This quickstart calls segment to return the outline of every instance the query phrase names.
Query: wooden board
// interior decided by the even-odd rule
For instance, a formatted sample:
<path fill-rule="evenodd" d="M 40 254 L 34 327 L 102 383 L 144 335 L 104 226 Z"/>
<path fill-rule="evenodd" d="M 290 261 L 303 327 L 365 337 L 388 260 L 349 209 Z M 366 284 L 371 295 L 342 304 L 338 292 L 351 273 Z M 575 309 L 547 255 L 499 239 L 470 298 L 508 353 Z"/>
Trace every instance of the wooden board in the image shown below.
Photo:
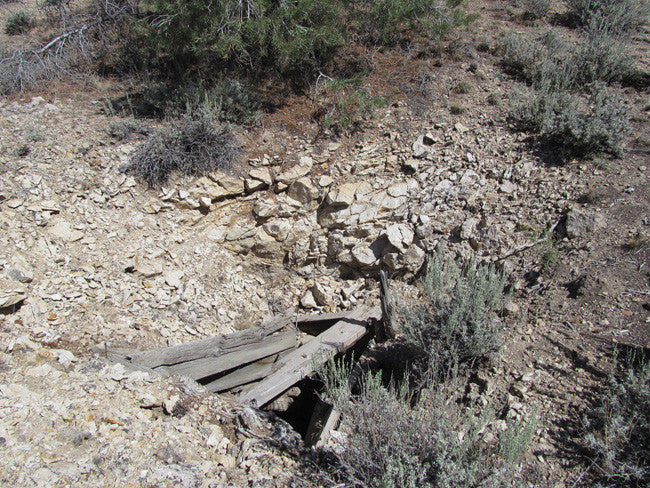
<path fill-rule="evenodd" d="M 213 393 L 218 393 L 262 379 L 271 372 L 274 364 L 278 360 L 278 355 L 274 355 L 237 369 L 215 380 L 203 385 L 207 390 Z"/>
<path fill-rule="evenodd" d="M 199 380 L 232 369 L 245 365 L 258 360 L 298 346 L 298 334 L 295 330 L 291 330 L 266 337 L 253 344 L 248 344 L 226 350 L 218 355 L 202 358 L 171 365 L 167 367 L 172 373 L 189 377 L 195 380 Z"/>
<path fill-rule="evenodd" d="M 184 362 L 191 361 L 203 358 L 220 356 L 240 347 L 259 343 L 265 337 L 294 322 L 295 315 L 287 314 L 270 320 L 258 327 L 236 332 L 228 335 L 209 338 L 175 346 L 137 353 L 127 358 L 133 363 L 150 368 L 156 368 L 162 366 L 169 366 Z"/>
<path fill-rule="evenodd" d="M 347 350 L 369 334 L 366 324 L 367 318 L 382 314 L 378 307 L 362 307 L 349 313 L 344 319 L 337 322 L 333 326 L 302 346 L 286 355 L 282 360 L 277 363 L 270 374 L 261 381 L 242 393 L 240 400 L 245 403 L 251 403 L 259 407 L 264 406 L 299 381 L 309 375 L 317 364 L 322 363 L 337 354 Z"/>

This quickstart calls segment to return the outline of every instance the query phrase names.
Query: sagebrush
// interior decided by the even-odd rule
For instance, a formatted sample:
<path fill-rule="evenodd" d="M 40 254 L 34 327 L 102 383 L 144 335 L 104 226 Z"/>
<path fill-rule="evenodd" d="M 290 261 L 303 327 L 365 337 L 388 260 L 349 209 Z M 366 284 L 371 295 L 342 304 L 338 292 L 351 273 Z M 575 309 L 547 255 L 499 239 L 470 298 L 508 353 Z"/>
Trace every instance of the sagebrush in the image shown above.
<path fill-rule="evenodd" d="M 646 487 L 650 485 L 650 417 L 650 362 L 647 357 L 636 357 L 632 355 L 627 360 L 628 366 L 617 373 L 615 364 L 614 372 L 610 374 L 605 394 L 602 398 L 602 404 L 593 409 L 585 419 L 586 430 L 584 440 L 585 444 L 599 469 L 595 475 L 599 486 L 612 486 L 637 488 Z"/>
<path fill-rule="evenodd" d="M 198 115 L 192 118 L 187 117 L 177 122 L 171 127 L 157 130 L 133 153 L 127 166 L 124 171 L 132 173 L 152 186 L 162 185 L 173 171 L 186 175 L 200 175 L 219 170 L 228 171 L 239 157 L 240 149 L 229 127 L 225 126 L 219 127 L 215 126 L 213 119 L 205 115 Z"/>
<path fill-rule="evenodd" d="M 334 475 L 334 481 L 347 486 L 362 486 L 370 488 L 396 488 L 501 487 L 513 486 L 513 469 L 519 462 L 534 429 L 534 419 L 511 425 L 502 436 L 502 442 L 486 443 L 482 436 L 488 423 L 495 419 L 488 408 L 478 415 L 457 401 L 458 384 L 441 384 L 421 392 L 417 402 L 405 383 L 385 387 L 380 375 L 367 374 L 360 379 L 357 389 L 350 380 L 352 369 L 341 362 L 329 361 L 321 373 L 325 383 L 326 396 L 341 414 L 341 429 L 346 435 L 338 457 L 344 469 Z"/>
<path fill-rule="evenodd" d="M 31 16 L 28 12 L 23 10 L 20 10 L 9 14 L 5 22 L 5 33 L 9 35 L 15 35 L 24 33 L 28 31 L 31 27 L 33 23 L 33 20 Z"/>
<path fill-rule="evenodd" d="M 407 303 L 400 303 L 399 310 L 401 328 L 406 340 L 416 345 L 427 358 L 429 367 L 448 369 L 485 358 L 499 349 L 501 342 L 500 334 L 505 326 L 496 314 L 503 304 L 505 295 L 506 276 L 491 265 L 479 264 L 475 261 L 463 262 L 444 255 L 443 249 L 439 248 L 428 260 L 425 274 L 421 281 L 424 292 L 423 302 Z"/>

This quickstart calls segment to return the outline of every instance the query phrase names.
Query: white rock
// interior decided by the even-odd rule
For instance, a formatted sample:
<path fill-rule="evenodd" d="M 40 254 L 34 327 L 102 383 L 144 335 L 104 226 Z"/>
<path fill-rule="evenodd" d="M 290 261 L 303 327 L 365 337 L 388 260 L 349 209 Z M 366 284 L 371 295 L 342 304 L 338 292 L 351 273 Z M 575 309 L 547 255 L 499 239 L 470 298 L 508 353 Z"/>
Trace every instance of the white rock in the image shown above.
<path fill-rule="evenodd" d="M 291 198 L 303 204 L 307 204 L 315 200 L 319 197 L 319 190 L 314 186 L 309 178 L 305 177 L 298 179 L 291 184 L 288 190 L 287 195 Z"/>
<path fill-rule="evenodd" d="M 351 252 L 352 256 L 356 262 L 360 265 L 364 267 L 372 266 L 377 263 L 377 258 L 372 250 L 368 246 L 364 245 L 354 247 Z"/>
<path fill-rule="evenodd" d="M 54 238 L 68 242 L 74 242 L 79 240 L 83 238 L 84 234 L 77 230 L 73 229 L 69 223 L 63 220 L 59 220 L 57 223 L 48 229 L 48 233 Z"/>
<path fill-rule="evenodd" d="M 359 185 L 354 183 L 347 183 L 338 187 L 331 189 L 327 196 L 327 203 L 331 205 L 338 206 L 350 206 L 354 202 L 356 190 Z"/>
<path fill-rule="evenodd" d="M 185 274 L 182 270 L 174 269 L 166 270 L 163 275 L 165 282 L 170 286 L 174 288 L 179 288 L 182 284 L 182 280 Z"/>
<path fill-rule="evenodd" d="M 386 229 L 385 234 L 391 244 L 403 253 L 413 244 L 414 233 L 406 224 L 393 224 Z"/>
<path fill-rule="evenodd" d="M 313 294 L 311 290 L 308 290 L 303 296 L 300 301 L 302 307 L 308 309 L 312 309 L 317 307 L 317 304 Z"/>
<path fill-rule="evenodd" d="M 0 308 L 4 308 L 9 307 L 23 301 L 27 297 L 26 288 L 17 282 L 5 279 L 0 279 Z"/>

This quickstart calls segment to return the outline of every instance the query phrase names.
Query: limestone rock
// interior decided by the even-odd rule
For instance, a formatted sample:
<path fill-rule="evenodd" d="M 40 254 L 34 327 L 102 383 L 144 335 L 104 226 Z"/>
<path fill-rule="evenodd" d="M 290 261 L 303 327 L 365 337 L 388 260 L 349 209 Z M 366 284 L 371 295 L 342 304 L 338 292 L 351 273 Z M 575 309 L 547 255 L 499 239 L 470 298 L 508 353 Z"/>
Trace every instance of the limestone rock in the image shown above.
<path fill-rule="evenodd" d="M 402 253 L 405 253 L 406 251 L 411 245 L 413 243 L 414 233 L 406 224 L 393 224 L 388 227 L 385 232 L 389 242 Z"/>
<path fill-rule="evenodd" d="M 272 175 L 268 167 L 259 167 L 251 170 L 248 175 L 250 179 L 256 180 L 262 182 L 264 185 L 269 186 L 273 183 Z"/>
<path fill-rule="evenodd" d="M 579 238 L 584 237 L 588 234 L 601 229 L 605 226 L 605 221 L 604 217 L 595 211 L 577 210 L 572 210 L 567 214 L 566 223 L 566 233 L 569 238 Z"/>
<path fill-rule="evenodd" d="M 0 279 L 0 309 L 12 306 L 24 300 L 27 296 L 25 287 L 19 283 L 12 280 Z"/>
<path fill-rule="evenodd" d="M 308 290 L 302 297 L 300 301 L 300 303 L 303 308 L 310 309 L 316 308 L 318 306 L 315 299 L 312 291 Z"/>
<path fill-rule="evenodd" d="M 363 267 L 369 267 L 375 265 L 377 262 L 377 257 L 371 248 L 366 245 L 361 244 L 352 249 L 351 254 L 353 258 L 356 263 Z"/>
<path fill-rule="evenodd" d="M 59 220 L 57 223 L 48 229 L 49 234 L 54 238 L 60 240 L 67 242 L 74 242 L 79 240 L 83 238 L 84 236 L 83 232 L 73 229 L 71 225 L 67 222 L 63 220 Z"/>
<path fill-rule="evenodd" d="M 288 189 L 287 195 L 291 198 L 303 204 L 308 204 L 316 200 L 319 196 L 320 192 L 312 183 L 310 178 L 306 177 L 302 177 L 293 182 Z"/>
<path fill-rule="evenodd" d="M 135 271 L 141 275 L 146 278 L 150 278 L 156 276 L 161 275 L 163 271 L 163 265 L 162 261 L 158 260 L 149 260 L 145 258 L 135 258 Z"/>
<path fill-rule="evenodd" d="M 354 183 L 347 183 L 330 190 L 327 196 L 327 204 L 335 206 L 350 206 L 354 202 L 355 196 L 356 191 L 359 185 Z"/>
<path fill-rule="evenodd" d="M 289 186 L 292 183 L 302 177 L 309 175 L 311 171 L 313 164 L 313 160 L 308 157 L 302 157 L 299 164 L 279 174 L 276 178 L 276 182 Z"/>

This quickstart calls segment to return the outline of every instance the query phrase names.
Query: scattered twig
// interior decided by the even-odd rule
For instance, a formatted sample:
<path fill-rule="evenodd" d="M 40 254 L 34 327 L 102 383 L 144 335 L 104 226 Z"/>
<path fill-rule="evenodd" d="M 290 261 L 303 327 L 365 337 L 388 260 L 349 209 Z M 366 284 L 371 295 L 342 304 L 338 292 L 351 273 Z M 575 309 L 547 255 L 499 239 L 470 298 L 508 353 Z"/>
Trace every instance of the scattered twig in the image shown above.
<path fill-rule="evenodd" d="M 522 252 L 550 239 L 550 238 L 558 225 L 560 221 L 558 221 L 550 227 L 544 234 L 542 237 L 531 243 L 526 244 L 510 250 L 503 256 L 494 261 L 497 262 L 505 260 L 512 256 Z"/>

